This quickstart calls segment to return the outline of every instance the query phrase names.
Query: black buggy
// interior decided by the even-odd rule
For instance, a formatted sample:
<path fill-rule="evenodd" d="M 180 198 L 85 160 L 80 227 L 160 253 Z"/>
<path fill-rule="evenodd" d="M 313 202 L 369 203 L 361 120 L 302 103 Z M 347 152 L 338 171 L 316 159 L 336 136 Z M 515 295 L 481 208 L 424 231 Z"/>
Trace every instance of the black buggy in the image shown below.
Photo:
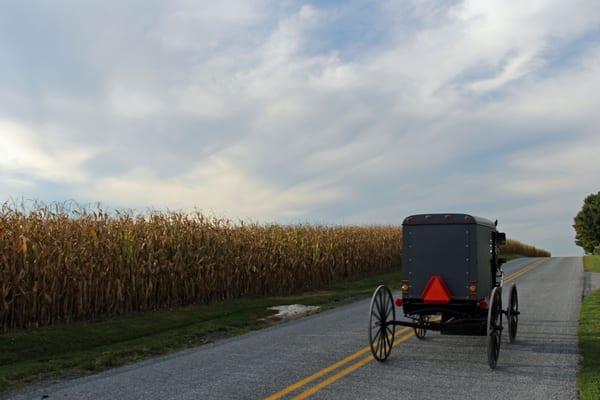
<path fill-rule="evenodd" d="M 470 335 L 487 336 L 487 346 L 488 364 L 493 370 L 496 366 L 500 350 L 503 314 L 507 317 L 509 339 L 512 344 L 516 338 L 519 311 L 516 285 L 512 284 L 509 294 L 509 304 L 506 310 L 502 309 L 502 289 L 504 274 L 501 266 L 506 261 L 498 256 L 498 246 L 505 243 L 505 234 L 497 231 L 497 222 L 465 214 L 421 214 L 407 217 L 403 222 L 402 297 L 394 300 L 389 289 L 382 284 L 375 290 L 371 303 L 369 321 L 369 340 L 372 353 L 378 361 L 386 361 L 393 346 L 396 326 L 412 327 L 416 337 L 423 340 L 428 330 L 450 335 Z M 402 306 L 406 320 L 396 320 L 395 306 Z"/>

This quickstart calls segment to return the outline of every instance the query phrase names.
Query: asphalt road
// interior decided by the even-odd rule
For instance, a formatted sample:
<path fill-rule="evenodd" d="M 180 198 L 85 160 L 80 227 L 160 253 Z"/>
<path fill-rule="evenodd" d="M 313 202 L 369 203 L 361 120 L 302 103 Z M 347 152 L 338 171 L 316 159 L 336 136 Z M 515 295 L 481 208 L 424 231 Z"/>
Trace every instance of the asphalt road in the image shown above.
<path fill-rule="evenodd" d="M 517 344 L 509 345 L 505 329 L 497 370 L 491 371 L 487 365 L 485 337 L 446 336 L 430 332 L 424 341 L 419 341 L 408 331 L 399 335 L 391 355 L 386 364 L 373 361 L 365 347 L 367 343 L 367 320 L 369 301 L 364 300 L 316 315 L 213 344 L 83 378 L 77 379 L 15 395 L 13 399 L 259 399 L 263 398 L 366 399 L 576 399 L 576 373 L 578 368 L 577 323 L 583 287 L 583 272 L 580 258 L 553 258 L 542 262 L 529 259 L 510 262 L 504 267 L 508 276 L 517 271 L 528 271 L 517 278 L 521 314 Z"/>

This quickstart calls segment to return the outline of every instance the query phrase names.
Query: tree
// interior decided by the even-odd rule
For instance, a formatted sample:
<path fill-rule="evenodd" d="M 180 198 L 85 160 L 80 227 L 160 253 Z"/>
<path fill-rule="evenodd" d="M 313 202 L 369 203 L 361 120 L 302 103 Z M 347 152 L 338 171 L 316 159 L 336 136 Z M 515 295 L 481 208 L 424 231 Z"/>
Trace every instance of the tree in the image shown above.
<path fill-rule="evenodd" d="M 575 229 L 576 235 L 575 243 L 579 246 L 583 248 L 586 253 L 592 253 L 595 247 L 600 246 L 600 191 L 596 194 L 591 194 L 585 198 L 583 206 L 579 213 L 575 216 L 573 228 Z"/>

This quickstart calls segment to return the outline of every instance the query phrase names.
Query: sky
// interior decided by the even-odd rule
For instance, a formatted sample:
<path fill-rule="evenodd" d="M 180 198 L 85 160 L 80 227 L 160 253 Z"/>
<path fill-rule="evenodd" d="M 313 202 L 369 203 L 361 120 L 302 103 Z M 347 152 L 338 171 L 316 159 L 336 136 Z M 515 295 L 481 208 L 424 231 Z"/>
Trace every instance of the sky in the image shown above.
<path fill-rule="evenodd" d="M 464 212 L 499 220 L 499 228 L 514 238 L 551 250 L 554 255 L 578 255 L 571 224 L 586 195 L 600 191 L 600 1 L 585 1 L 337 1 L 100 1 L 3 1 L 0 16 L 0 202 L 17 199 L 102 204 L 109 208 L 199 210 L 219 216 L 263 222 L 344 224 L 400 224 L 407 214 L 437 212 Z"/>

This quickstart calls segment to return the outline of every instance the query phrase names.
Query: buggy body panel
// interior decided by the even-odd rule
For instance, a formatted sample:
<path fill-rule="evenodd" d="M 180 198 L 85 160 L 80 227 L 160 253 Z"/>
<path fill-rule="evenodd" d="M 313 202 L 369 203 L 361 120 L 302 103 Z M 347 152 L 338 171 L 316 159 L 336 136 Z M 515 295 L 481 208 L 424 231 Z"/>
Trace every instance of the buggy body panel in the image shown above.
<path fill-rule="evenodd" d="M 454 303 L 456 310 L 476 312 L 478 299 L 488 298 L 495 283 L 495 271 L 497 260 L 494 239 L 497 225 L 487 219 L 464 214 L 421 214 L 407 217 L 403 224 L 402 280 L 408 283 L 408 290 L 403 293 L 404 312 L 410 314 L 416 311 L 452 309 Z M 432 307 L 423 304 L 423 292 L 432 276 L 440 275 L 451 293 L 451 302 L 444 307 Z M 476 282 L 477 289 L 476 296 L 469 292 L 469 284 Z"/>

